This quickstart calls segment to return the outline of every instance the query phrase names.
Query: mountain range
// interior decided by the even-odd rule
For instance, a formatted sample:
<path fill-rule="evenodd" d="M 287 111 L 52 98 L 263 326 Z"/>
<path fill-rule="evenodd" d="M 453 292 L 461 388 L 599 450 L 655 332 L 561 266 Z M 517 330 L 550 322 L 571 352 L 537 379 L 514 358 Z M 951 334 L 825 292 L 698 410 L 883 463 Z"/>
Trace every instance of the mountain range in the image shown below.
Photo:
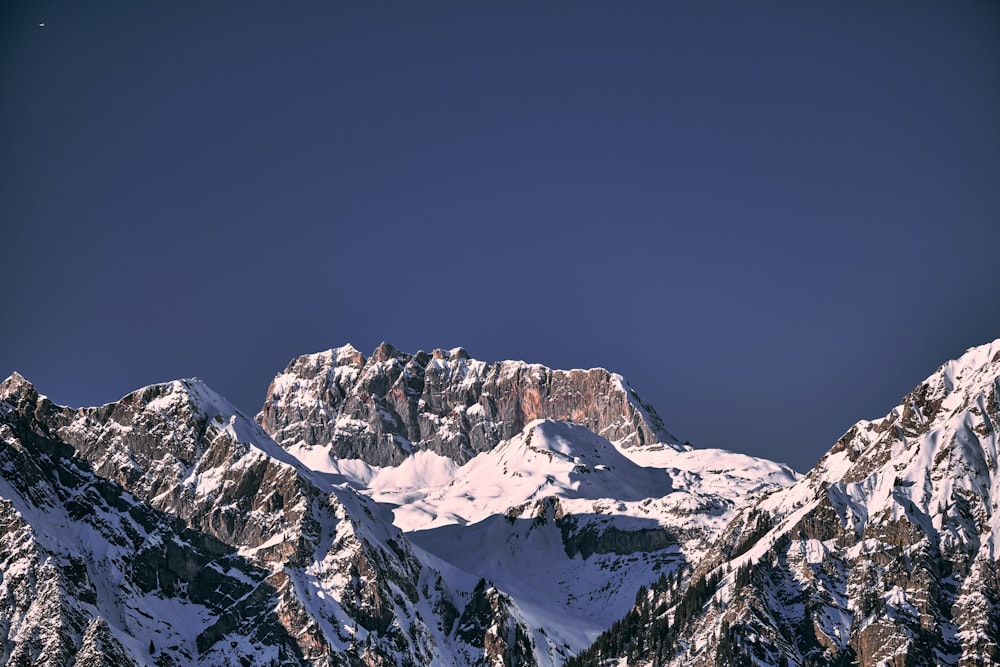
<path fill-rule="evenodd" d="M 16 372 L 0 385 L 0 664 L 21 666 L 424 665 L 1000 665 L 1000 579 L 997 572 L 997 427 L 1000 422 L 1000 340 L 941 366 L 883 419 L 857 422 L 805 476 L 777 463 L 724 450 L 696 448 L 673 437 L 653 408 L 620 375 L 601 369 L 563 371 L 517 361 L 482 363 L 460 348 L 408 354 L 382 343 L 368 358 L 350 345 L 295 358 L 269 385 L 261 411 L 250 418 L 196 378 L 149 386 L 104 406 L 76 409 L 55 405 Z"/>

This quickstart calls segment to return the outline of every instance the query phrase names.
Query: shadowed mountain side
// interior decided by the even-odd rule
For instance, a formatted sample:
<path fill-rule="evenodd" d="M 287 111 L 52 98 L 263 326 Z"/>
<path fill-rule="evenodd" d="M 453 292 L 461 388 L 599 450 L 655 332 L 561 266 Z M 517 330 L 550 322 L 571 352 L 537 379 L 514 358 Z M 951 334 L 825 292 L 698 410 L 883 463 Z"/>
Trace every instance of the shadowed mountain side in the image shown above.
<path fill-rule="evenodd" d="M 565 515 L 557 498 L 541 499 L 535 506 L 535 519 L 494 516 L 472 525 L 448 525 L 406 534 L 412 543 L 462 571 L 471 573 L 486 580 L 515 599 L 527 619 L 544 626 L 549 636 L 576 652 L 588 645 L 614 619 L 624 615 L 634 602 L 636 590 L 663 575 L 676 573 L 687 563 L 675 536 L 654 520 L 632 519 L 626 523 L 619 517 L 597 514 Z"/>

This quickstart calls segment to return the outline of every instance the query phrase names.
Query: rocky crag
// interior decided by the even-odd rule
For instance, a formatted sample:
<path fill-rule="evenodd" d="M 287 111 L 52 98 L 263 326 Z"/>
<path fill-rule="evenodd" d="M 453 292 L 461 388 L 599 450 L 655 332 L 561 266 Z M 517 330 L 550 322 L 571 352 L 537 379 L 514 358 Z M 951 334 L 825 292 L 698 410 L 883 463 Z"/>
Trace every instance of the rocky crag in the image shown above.
<path fill-rule="evenodd" d="M 462 463 L 521 432 L 534 419 L 555 419 L 579 424 L 624 447 L 655 445 L 682 447 L 652 408 L 642 400 L 621 376 L 602 369 L 562 371 L 520 361 L 503 361 L 490 364 L 470 358 L 463 348 L 406 354 L 383 342 L 368 358 L 350 345 L 298 357 L 272 381 L 257 421 L 282 446 L 326 447 L 333 459 L 360 459 L 374 466 L 398 465 L 416 450 L 430 450 Z"/>

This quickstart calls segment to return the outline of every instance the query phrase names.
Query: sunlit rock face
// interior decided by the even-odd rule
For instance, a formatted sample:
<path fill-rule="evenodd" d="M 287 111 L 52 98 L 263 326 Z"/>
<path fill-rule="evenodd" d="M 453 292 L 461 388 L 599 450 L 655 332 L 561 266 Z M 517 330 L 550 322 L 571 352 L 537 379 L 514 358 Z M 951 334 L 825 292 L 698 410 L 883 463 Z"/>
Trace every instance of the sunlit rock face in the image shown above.
<path fill-rule="evenodd" d="M 626 448 L 660 444 L 679 448 L 678 440 L 668 433 L 656 412 L 619 375 L 600 369 L 563 371 L 518 361 L 504 361 L 490 364 L 470 358 L 463 348 L 405 354 L 384 343 L 367 359 L 350 345 L 296 358 L 271 382 L 263 409 L 256 417 L 261 426 L 282 446 L 327 446 L 332 458 L 359 459 L 376 466 L 398 465 L 415 450 L 432 450 L 461 463 L 520 433 L 524 426 L 538 418 L 575 422 Z"/>

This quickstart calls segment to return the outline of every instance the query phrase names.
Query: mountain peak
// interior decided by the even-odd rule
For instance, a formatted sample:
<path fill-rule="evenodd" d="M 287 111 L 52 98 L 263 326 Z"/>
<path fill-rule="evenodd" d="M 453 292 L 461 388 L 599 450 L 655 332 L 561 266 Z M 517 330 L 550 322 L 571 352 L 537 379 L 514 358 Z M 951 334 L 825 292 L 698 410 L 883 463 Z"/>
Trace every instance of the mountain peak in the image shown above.
<path fill-rule="evenodd" d="M 328 447 L 333 458 L 361 459 L 372 465 L 398 465 L 415 451 L 427 448 L 461 463 L 513 436 L 534 419 L 550 419 L 578 423 L 624 448 L 654 445 L 682 448 L 678 440 L 669 433 L 653 408 L 644 402 L 620 375 L 601 369 L 563 371 L 521 361 L 485 362 L 471 358 L 465 348 L 435 349 L 430 353 L 404 354 L 388 343 L 381 343 L 368 359 L 350 345 L 296 358 L 272 382 L 257 422 L 285 447 Z"/>
<path fill-rule="evenodd" d="M 431 358 L 436 360 L 455 361 L 461 359 L 470 359 L 468 352 L 462 347 L 457 347 L 447 350 L 438 347 L 431 352 Z"/>
<path fill-rule="evenodd" d="M 900 403 L 881 419 L 859 421 L 825 454 L 809 476 L 833 483 L 858 481 L 882 469 L 891 461 L 899 468 L 917 465 L 911 459 L 921 447 L 936 451 L 957 451 L 946 442 L 927 441 L 928 434 L 946 433 L 948 438 L 981 438 L 981 433 L 962 435 L 971 425 L 987 419 L 979 428 L 989 432 L 1000 380 L 1000 339 L 987 344 L 971 348 L 955 359 L 945 363 L 901 399 Z M 929 470 L 941 462 L 936 456 L 924 466 Z"/>
<path fill-rule="evenodd" d="M 37 403 L 40 398 L 45 398 L 40 395 L 32 384 L 19 373 L 15 371 L 6 379 L 0 385 L 0 401 L 16 406 L 23 406 Z"/>
<path fill-rule="evenodd" d="M 971 368 L 981 368 L 987 364 L 1000 363 L 1000 337 L 988 343 L 981 345 L 968 348 L 961 356 L 954 360 L 945 363 L 941 368 L 953 366 Z"/>
<path fill-rule="evenodd" d="M 239 410 L 220 394 L 215 391 L 199 378 L 192 377 L 151 385 L 126 396 L 122 401 L 146 401 L 146 409 L 159 410 L 170 410 L 182 405 L 194 407 L 211 418 L 217 416 L 229 418 L 239 413 Z"/>
<path fill-rule="evenodd" d="M 402 356 L 402 353 L 392 345 L 386 342 L 382 342 L 373 352 L 369 360 L 372 362 L 378 363 Z"/>
<path fill-rule="evenodd" d="M 13 392 L 25 389 L 29 389 L 34 390 L 33 385 L 22 375 L 17 371 L 15 371 L 0 384 L 0 397 L 5 397 Z"/>
<path fill-rule="evenodd" d="M 359 350 L 349 343 L 345 345 L 328 349 L 320 352 L 310 354 L 302 355 L 292 360 L 292 364 L 299 362 L 308 362 L 316 366 L 354 366 L 359 368 L 365 364 L 366 360 L 364 356 Z"/>
<path fill-rule="evenodd" d="M 990 343 L 968 349 L 963 355 L 956 359 L 945 363 L 932 375 L 924 383 L 930 383 L 937 379 L 945 393 L 949 393 L 976 383 L 979 380 L 991 381 L 1000 367 L 1000 338 Z"/>

